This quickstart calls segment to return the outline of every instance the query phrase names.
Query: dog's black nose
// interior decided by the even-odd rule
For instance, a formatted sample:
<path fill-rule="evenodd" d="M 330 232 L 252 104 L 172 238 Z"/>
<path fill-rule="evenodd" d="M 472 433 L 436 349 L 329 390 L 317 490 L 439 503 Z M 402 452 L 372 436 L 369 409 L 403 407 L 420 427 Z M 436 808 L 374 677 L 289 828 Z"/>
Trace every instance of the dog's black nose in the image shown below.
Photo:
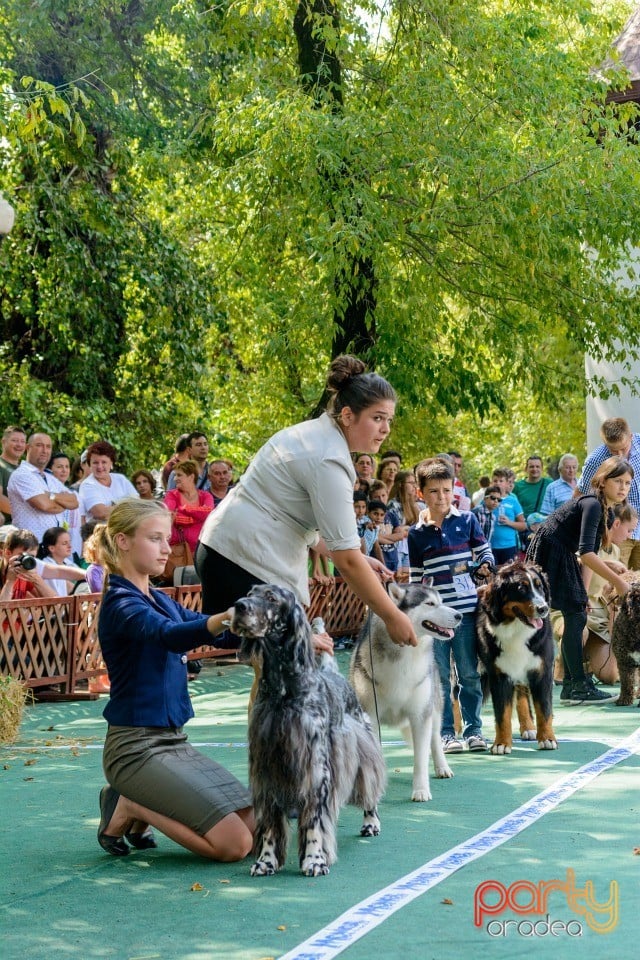
<path fill-rule="evenodd" d="M 457 625 L 461 622 L 463 618 L 463 614 L 459 612 L 455 612 L 455 619 L 456 625 Z"/>
<path fill-rule="evenodd" d="M 237 600 L 234 606 L 237 613 L 243 613 L 247 611 L 249 607 L 249 602 L 247 598 L 242 598 Z"/>

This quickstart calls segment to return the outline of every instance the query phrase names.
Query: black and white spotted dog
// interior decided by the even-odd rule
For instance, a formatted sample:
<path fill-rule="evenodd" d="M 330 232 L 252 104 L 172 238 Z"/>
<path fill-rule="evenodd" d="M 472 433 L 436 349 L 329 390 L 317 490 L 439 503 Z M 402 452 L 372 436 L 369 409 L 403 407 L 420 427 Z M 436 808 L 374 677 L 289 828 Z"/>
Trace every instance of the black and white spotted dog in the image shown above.
<path fill-rule="evenodd" d="M 385 765 L 380 747 L 354 693 L 329 656 L 324 655 L 318 666 L 312 645 L 310 624 L 291 591 L 277 586 L 257 586 L 235 604 L 231 629 L 242 638 L 239 658 L 247 660 L 259 653 L 262 661 L 262 675 L 249 719 L 249 777 L 256 819 L 255 848 L 258 857 L 251 870 L 252 875 L 271 875 L 285 864 L 288 840 L 288 810 L 298 810 L 298 846 L 301 871 L 308 876 L 327 874 L 336 857 L 336 823 L 340 807 L 349 802 L 365 808 L 361 836 L 376 836 L 381 830 L 376 808 L 385 788 Z"/>

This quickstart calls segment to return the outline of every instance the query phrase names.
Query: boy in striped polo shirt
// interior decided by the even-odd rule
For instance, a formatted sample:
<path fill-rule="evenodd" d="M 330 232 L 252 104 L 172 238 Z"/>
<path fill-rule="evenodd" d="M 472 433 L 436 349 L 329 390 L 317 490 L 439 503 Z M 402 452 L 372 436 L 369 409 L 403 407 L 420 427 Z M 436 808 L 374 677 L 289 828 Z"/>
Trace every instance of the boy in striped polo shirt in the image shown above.
<path fill-rule="evenodd" d="M 478 666 L 477 640 L 475 622 L 478 593 L 470 572 L 477 566 L 478 574 L 488 576 L 495 559 L 475 516 L 470 511 L 459 511 L 453 505 L 453 470 L 441 460 L 427 460 L 417 466 L 416 477 L 425 508 L 420 514 L 418 522 L 410 528 L 408 536 L 411 582 L 421 582 L 428 577 L 433 577 L 433 585 L 445 603 L 463 614 L 463 619 L 451 641 L 434 640 L 434 653 L 442 684 L 444 703 L 441 733 L 445 753 L 463 752 L 463 743 L 455 737 L 450 680 L 450 656 L 452 652 L 460 687 L 460 706 L 463 723 L 463 736 L 470 752 L 487 751 L 487 744 L 482 735 L 481 707 L 482 695 Z"/>

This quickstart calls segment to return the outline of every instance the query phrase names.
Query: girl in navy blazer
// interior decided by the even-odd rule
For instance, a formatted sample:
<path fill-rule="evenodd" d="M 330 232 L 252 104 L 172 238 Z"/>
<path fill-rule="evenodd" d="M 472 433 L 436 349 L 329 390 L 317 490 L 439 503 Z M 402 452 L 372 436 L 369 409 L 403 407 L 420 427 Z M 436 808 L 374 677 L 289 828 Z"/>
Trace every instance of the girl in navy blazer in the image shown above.
<path fill-rule="evenodd" d="M 110 699 L 103 713 L 109 724 L 102 761 L 108 785 L 100 793 L 101 818 L 97 836 L 101 847 L 114 856 L 128 855 L 131 845 L 140 849 L 157 846 L 150 824 L 192 852 L 211 859 L 228 862 L 243 859 L 252 850 L 254 821 L 249 792 L 230 772 L 189 745 L 182 727 L 194 715 L 187 689 L 186 651 L 210 642 L 211 636 L 221 633 L 232 611 L 209 616 L 190 611 L 150 586 L 149 578 L 162 572 L 170 551 L 171 514 L 155 501 L 124 499 L 114 506 L 98 546 L 106 576 L 98 626 L 99 639 L 111 682 Z"/>

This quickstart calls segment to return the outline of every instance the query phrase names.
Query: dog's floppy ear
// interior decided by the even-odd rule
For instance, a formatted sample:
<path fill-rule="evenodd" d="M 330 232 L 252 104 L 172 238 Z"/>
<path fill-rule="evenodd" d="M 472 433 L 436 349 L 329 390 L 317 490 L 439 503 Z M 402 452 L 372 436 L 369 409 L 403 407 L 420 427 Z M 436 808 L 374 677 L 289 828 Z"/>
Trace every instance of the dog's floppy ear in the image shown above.
<path fill-rule="evenodd" d="M 491 582 L 478 588 L 478 596 L 480 606 L 487 616 L 490 622 L 495 623 L 499 622 L 501 618 L 501 610 L 503 602 L 501 586 L 500 581 L 496 578 Z"/>
<path fill-rule="evenodd" d="M 311 629 L 305 613 L 302 607 L 296 600 L 292 598 L 289 616 L 291 631 L 296 637 L 304 637 Z"/>
<path fill-rule="evenodd" d="M 290 639 L 293 643 L 293 660 L 298 670 L 307 670 L 314 662 L 314 654 L 311 639 L 312 632 L 310 624 L 302 606 L 293 597 L 289 615 Z"/>
<path fill-rule="evenodd" d="M 477 592 L 478 602 L 480 606 L 484 609 L 486 609 L 489 600 L 491 589 L 491 584 L 485 584 L 477 587 Z"/>

